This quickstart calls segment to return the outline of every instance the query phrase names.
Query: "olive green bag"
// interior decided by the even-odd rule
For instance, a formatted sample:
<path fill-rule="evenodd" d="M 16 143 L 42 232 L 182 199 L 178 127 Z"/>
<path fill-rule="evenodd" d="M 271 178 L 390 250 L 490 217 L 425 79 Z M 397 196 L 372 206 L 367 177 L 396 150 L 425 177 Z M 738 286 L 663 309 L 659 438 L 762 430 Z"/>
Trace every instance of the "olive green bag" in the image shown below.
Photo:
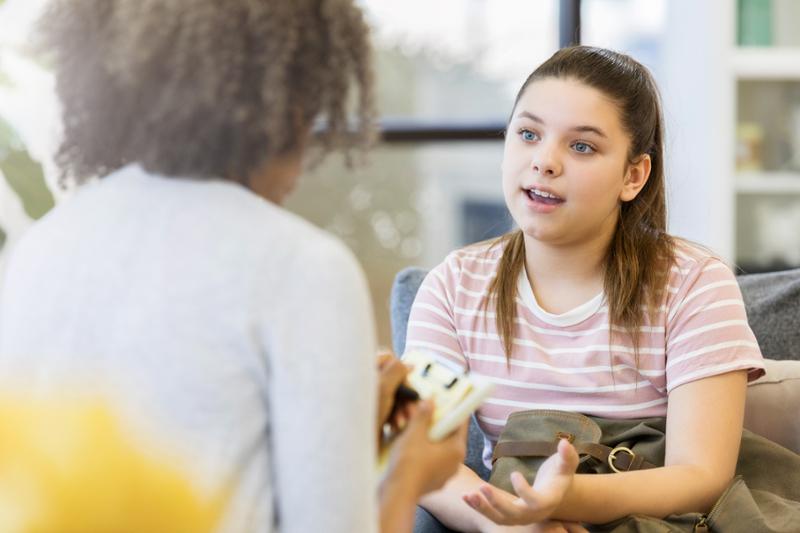
<path fill-rule="evenodd" d="M 555 452 L 558 441 L 563 438 L 570 440 L 580 455 L 577 473 L 610 473 L 658 467 L 664 465 L 666 419 L 662 417 L 624 420 L 591 417 L 576 413 L 551 410 L 532 410 L 512 413 L 494 449 L 490 483 L 514 494 L 509 478 L 512 471 L 520 471 L 531 483 L 542 462 Z M 632 533 L 711 532 L 728 533 L 800 533 L 800 455 L 744 429 L 735 478 L 707 514 L 689 513 L 658 519 L 641 515 L 634 515 L 606 524 L 585 526 L 595 532 Z"/>

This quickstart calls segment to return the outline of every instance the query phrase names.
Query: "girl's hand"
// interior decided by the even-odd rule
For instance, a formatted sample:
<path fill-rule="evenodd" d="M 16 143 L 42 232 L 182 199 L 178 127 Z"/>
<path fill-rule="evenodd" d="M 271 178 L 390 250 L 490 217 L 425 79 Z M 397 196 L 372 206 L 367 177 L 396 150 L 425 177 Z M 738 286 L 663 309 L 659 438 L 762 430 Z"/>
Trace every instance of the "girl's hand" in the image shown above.
<path fill-rule="evenodd" d="M 546 522 L 561 503 L 571 485 L 578 463 L 578 456 L 573 446 L 564 439 L 559 442 L 557 452 L 542 464 L 531 487 L 519 472 L 511 473 L 511 481 L 518 497 L 487 484 L 480 487 L 479 491 L 464 495 L 463 499 L 468 505 L 499 525 L 522 525 Z"/>

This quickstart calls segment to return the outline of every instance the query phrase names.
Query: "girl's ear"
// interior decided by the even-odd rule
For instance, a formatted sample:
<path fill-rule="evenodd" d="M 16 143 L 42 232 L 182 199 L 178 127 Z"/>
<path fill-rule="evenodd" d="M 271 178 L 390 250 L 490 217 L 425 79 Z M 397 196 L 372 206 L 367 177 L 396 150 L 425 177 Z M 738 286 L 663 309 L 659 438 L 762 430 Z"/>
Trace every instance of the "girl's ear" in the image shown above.
<path fill-rule="evenodd" d="M 627 169 L 622 191 L 620 194 L 620 201 L 627 202 L 633 200 L 645 185 L 650 175 L 651 167 L 651 159 L 649 154 L 643 154 L 640 158 L 633 163 L 629 164 Z"/>

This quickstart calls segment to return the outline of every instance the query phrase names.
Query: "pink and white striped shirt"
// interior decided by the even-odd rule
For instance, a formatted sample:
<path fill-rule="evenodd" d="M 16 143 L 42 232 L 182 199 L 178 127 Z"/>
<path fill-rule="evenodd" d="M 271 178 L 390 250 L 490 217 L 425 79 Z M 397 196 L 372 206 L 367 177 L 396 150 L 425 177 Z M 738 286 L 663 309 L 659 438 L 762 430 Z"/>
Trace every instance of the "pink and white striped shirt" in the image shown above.
<path fill-rule="evenodd" d="M 503 248 L 477 245 L 453 252 L 427 275 L 417 295 L 409 317 L 406 350 L 419 349 L 433 354 L 446 363 L 485 377 L 496 384 L 494 392 L 477 411 L 477 420 L 488 440 L 485 454 L 490 452 L 511 412 L 529 409 L 556 409 L 609 418 L 666 416 L 668 395 L 674 388 L 688 382 L 731 371 L 746 369 L 751 380 L 764 374 L 762 354 L 747 321 L 741 293 L 733 273 L 724 263 L 699 249 L 681 244 L 676 251 L 677 259 L 668 279 L 669 286 L 655 323 L 646 318 L 640 334 L 639 363 L 637 369 L 632 343 L 626 335 L 614 335 L 614 345 L 609 344 L 608 309 L 602 293 L 571 311 L 557 315 L 546 312 L 537 303 L 524 269 L 518 280 L 517 311 L 512 354 L 508 365 L 495 324 L 494 305 L 484 308 L 488 286 L 495 276 Z"/>

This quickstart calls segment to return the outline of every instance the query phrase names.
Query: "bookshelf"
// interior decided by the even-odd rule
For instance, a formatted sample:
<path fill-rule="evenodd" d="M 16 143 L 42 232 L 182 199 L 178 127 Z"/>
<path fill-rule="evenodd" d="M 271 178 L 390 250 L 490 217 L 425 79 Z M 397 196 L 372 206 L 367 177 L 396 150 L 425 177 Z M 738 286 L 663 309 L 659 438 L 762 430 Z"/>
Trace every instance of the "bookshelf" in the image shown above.
<path fill-rule="evenodd" d="M 800 79 L 800 47 L 795 48 L 789 47 L 747 47 L 737 46 L 732 56 L 731 67 L 732 73 L 740 79 Z"/>
<path fill-rule="evenodd" d="M 800 45 L 786 28 L 800 26 L 800 4 L 794 0 L 738 0 L 732 3 L 736 24 L 729 69 L 735 106 L 734 149 L 735 172 L 733 209 L 735 218 L 734 257 L 737 264 L 746 271 L 757 271 L 800 267 L 800 152 Z"/>
<path fill-rule="evenodd" d="M 744 271 L 753 272 L 800 267 L 800 33 L 791 28 L 800 27 L 800 0 L 752 0 L 757 4 L 780 10 L 769 15 L 755 15 L 757 20 L 772 22 L 775 36 L 760 30 L 747 37 L 759 45 L 740 45 L 741 28 L 740 9 L 747 0 L 669 0 L 663 55 L 665 67 L 660 81 L 666 109 L 670 227 L 672 232 L 709 246 Z"/>
<path fill-rule="evenodd" d="M 736 179 L 736 192 L 741 195 L 748 194 L 796 194 L 800 195 L 800 172 L 738 172 Z"/>

